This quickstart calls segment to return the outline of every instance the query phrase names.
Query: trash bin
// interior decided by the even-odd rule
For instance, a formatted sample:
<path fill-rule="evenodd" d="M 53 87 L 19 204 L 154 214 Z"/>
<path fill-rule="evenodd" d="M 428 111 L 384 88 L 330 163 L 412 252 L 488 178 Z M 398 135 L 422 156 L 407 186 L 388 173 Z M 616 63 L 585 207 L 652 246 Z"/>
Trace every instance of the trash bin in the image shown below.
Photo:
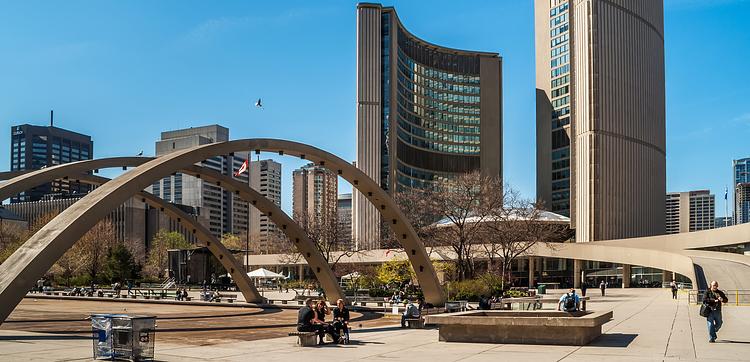
<path fill-rule="evenodd" d="M 92 326 L 94 358 L 102 360 L 130 360 L 135 361 L 152 360 L 154 356 L 155 329 L 156 325 L 154 316 L 132 316 L 120 314 L 96 314 L 90 316 Z"/>
<path fill-rule="evenodd" d="M 539 295 L 546 294 L 546 285 L 544 284 L 539 284 L 537 288 L 537 294 Z"/>

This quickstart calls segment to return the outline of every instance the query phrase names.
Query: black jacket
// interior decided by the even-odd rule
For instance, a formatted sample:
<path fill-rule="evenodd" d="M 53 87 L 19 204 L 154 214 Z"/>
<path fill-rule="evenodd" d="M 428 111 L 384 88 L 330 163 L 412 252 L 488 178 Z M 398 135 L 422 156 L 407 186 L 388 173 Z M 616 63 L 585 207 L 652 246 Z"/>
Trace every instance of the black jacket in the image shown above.
<path fill-rule="evenodd" d="M 721 311 L 721 303 L 727 303 L 728 299 L 723 291 L 717 289 L 716 291 L 708 290 L 704 296 L 703 303 L 708 305 L 712 310 L 716 310 Z"/>

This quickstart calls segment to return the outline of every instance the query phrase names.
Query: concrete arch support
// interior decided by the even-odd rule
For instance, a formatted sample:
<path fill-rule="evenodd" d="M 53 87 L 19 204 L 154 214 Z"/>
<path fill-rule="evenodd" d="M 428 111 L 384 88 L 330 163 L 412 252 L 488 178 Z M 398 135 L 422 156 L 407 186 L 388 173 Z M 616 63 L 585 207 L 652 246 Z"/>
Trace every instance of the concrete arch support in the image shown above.
<path fill-rule="evenodd" d="M 251 279 L 245 273 L 244 268 L 222 243 L 206 229 L 203 225 L 196 221 L 189 215 L 172 204 L 161 199 L 147 192 L 141 191 L 137 195 L 142 201 L 152 207 L 158 208 L 162 212 L 175 219 L 179 223 L 186 225 L 203 245 L 212 253 L 231 276 L 247 303 L 263 303 L 265 300 L 260 294 L 253 284 Z M 109 181 L 109 179 L 102 177 L 90 175 L 79 176 L 82 182 L 101 185 Z"/>
<path fill-rule="evenodd" d="M 331 300 L 346 299 L 330 267 L 315 245 L 301 228 L 278 207 L 255 190 L 233 178 L 199 166 L 191 165 L 179 171 L 189 175 L 200 177 L 209 182 L 215 183 L 227 190 L 235 193 L 242 199 L 270 217 L 281 229 L 308 263 L 319 280 L 326 296 Z M 2 187 L 13 185 L 13 189 L 4 189 L 9 193 L 30 188 L 53 180 L 61 177 L 74 179 L 81 182 L 101 185 L 109 179 L 83 173 L 77 175 L 76 172 L 87 172 L 97 168 L 139 165 L 151 159 L 137 158 L 110 158 L 106 159 L 84 161 L 60 165 L 52 168 L 22 173 L 0 173 L 0 180 L 5 176 L 11 176 L 16 177 L 0 187 L 0 193 L 4 192 Z M 221 260 L 222 255 L 214 254 Z M 254 287 L 252 293 L 258 294 Z M 207 232 L 205 234 L 213 238 L 211 234 Z M 232 268 L 225 266 L 228 271 Z M 203 239 L 211 241 L 208 237 Z M 255 299 L 245 299 L 251 301 Z"/>

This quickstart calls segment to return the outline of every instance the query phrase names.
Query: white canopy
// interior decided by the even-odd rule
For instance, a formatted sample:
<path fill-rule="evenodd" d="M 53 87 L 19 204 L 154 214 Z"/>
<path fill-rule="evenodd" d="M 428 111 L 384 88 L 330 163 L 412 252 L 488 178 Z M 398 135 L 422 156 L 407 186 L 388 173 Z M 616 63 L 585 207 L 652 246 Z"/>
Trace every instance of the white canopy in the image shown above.
<path fill-rule="evenodd" d="M 359 272 L 352 272 L 354 273 L 347 274 L 342 276 L 341 279 L 344 280 L 356 279 L 360 277 L 361 276 Z"/>
<path fill-rule="evenodd" d="M 257 269 L 247 273 L 248 276 L 252 278 L 267 279 L 287 279 L 284 275 L 273 272 L 264 268 L 261 268 Z"/>

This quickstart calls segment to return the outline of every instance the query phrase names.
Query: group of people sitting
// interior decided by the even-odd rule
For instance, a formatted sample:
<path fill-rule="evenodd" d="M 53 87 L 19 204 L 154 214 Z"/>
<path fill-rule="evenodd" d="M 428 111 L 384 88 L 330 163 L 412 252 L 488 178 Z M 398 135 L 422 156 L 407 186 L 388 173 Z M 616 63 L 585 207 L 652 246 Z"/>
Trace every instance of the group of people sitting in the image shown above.
<path fill-rule="evenodd" d="M 175 300 L 179 301 L 183 301 L 187 300 L 188 294 L 188 293 L 187 289 L 183 288 L 178 288 L 176 292 Z"/>
<path fill-rule="evenodd" d="M 297 329 L 300 332 L 317 332 L 319 339 L 319 344 L 325 344 L 324 337 L 326 334 L 330 335 L 334 343 L 345 344 L 349 344 L 349 328 L 350 314 L 342 299 L 337 299 L 336 306 L 331 312 L 324 299 L 316 302 L 311 298 L 305 299 L 305 306 L 299 309 Z M 326 316 L 332 315 L 332 319 L 330 323 L 326 321 Z"/>

